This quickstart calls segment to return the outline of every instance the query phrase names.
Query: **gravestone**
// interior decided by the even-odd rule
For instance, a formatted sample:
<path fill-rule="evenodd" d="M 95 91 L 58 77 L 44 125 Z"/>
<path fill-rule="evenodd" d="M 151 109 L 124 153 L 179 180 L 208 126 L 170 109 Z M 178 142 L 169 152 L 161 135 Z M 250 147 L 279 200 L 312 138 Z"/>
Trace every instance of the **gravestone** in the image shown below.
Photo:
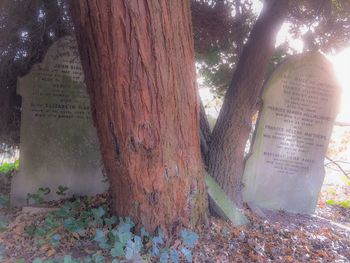
<path fill-rule="evenodd" d="M 96 131 L 92 123 L 89 98 L 86 89 L 76 41 L 73 37 L 65 37 L 54 43 L 48 50 L 42 63 L 34 65 L 29 74 L 18 80 L 17 93 L 22 96 L 21 130 L 20 145 L 20 166 L 19 173 L 14 176 L 11 189 L 11 204 L 16 205 L 22 205 L 26 203 L 27 193 L 35 193 L 39 187 L 48 187 L 51 191 L 47 199 L 52 200 L 61 198 L 56 193 L 59 186 L 68 187 L 66 196 L 77 195 L 93 195 L 106 191 L 107 184 L 102 172 L 102 163 L 99 148 L 99 144 Z"/>
<path fill-rule="evenodd" d="M 259 117 L 251 154 L 247 160 L 243 177 L 243 199 L 252 206 L 298 213 L 313 213 L 316 207 L 318 197 L 324 178 L 324 159 L 340 102 L 340 89 L 331 64 L 321 53 L 311 52 L 293 57 L 278 67 L 265 85 L 262 98 L 263 104 Z"/>

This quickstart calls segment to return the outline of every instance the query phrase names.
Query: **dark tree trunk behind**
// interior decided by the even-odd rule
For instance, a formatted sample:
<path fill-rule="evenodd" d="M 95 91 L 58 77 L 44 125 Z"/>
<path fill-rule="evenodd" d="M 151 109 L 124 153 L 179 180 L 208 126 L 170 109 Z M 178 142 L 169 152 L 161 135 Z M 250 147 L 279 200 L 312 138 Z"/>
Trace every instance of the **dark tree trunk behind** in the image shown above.
<path fill-rule="evenodd" d="M 225 96 L 223 105 L 216 124 L 213 130 L 210 146 L 209 159 L 209 172 L 213 176 L 228 195 L 240 206 L 242 202 L 241 197 L 241 191 L 242 187 L 241 183 L 244 163 L 244 151 L 251 127 L 252 117 L 256 109 L 256 105 L 260 94 L 264 78 L 266 74 L 269 62 L 273 54 L 276 36 L 287 13 L 288 7 L 288 0 L 267 0 L 261 13 L 251 33 L 248 41 L 244 48 L 229 88 Z"/>
<path fill-rule="evenodd" d="M 202 102 L 200 99 L 200 142 L 202 158 L 206 169 L 208 168 L 208 162 L 209 148 L 211 135 L 211 131 L 207 116 Z"/>
<path fill-rule="evenodd" d="M 103 160 L 110 181 L 114 212 L 122 216 L 131 216 L 136 222 L 141 223 L 150 231 L 154 231 L 159 226 L 169 233 L 179 226 L 196 226 L 205 219 L 207 205 L 204 178 L 204 170 L 200 152 L 199 127 L 199 105 L 196 82 L 190 12 L 190 1 L 182 0 L 173 1 L 163 0 L 82 0 L 72 2 L 72 8 L 84 70 L 92 102 L 94 119 L 99 135 Z"/>

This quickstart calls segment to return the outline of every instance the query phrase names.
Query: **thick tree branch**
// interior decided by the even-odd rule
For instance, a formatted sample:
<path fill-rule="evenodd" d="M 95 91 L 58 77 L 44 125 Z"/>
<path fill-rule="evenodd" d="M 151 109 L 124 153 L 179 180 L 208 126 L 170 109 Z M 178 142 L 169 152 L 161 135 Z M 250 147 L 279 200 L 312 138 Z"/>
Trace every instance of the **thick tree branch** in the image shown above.
<path fill-rule="evenodd" d="M 241 182 L 243 171 L 243 161 L 244 151 L 251 127 L 251 122 L 262 87 L 269 63 L 275 49 L 275 41 L 277 33 L 287 15 L 289 0 L 271 0 L 265 2 L 264 7 L 250 35 L 248 42 L 244 47 L 230 86 L 225 96 L 223 106 L 221 110 L 216 124 L 213 131 L 210 147 L 209 160 L 209 172 L 213 176 L 228 195 L 239 205 L 242 203 L 241 196 L 241 191 L 242 187 Z"/>

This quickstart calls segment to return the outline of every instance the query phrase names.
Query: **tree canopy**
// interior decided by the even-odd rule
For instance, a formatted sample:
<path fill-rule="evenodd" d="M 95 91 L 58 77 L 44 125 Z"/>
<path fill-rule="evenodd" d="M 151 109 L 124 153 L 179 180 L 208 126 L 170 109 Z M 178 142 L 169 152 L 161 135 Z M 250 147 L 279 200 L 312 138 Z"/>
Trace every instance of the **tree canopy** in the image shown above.
<path fill-rule="evenodd" d="M 67 0 L 42 0 L 36 1 L 14 0 L 4 0 L 0 6 L 0 99 L 0 140 L 12 144 L 19 143 L 20 99 L 15 92 L 17 78 L 25 74 L 33 64 L 41 60 L 43 55 L 52 42 L 64 35 L 72 33 L 73 27 L 68 9 Z M 217 95 L 223 96 L 230 82 L 244 45 L 247 41 L 252 28 L 257 18 L 256 5 L 257 1 L 248 0 L 244 1 L 226 0 L 192 0 L 192 11 L 193 33 L 196 57 L 199 73 L 204 77 L 206 85 L 210 86 Z M 336 53 L 348 45 L 350 40 L 349 20 L 350 14 L 350 3 L 346 0 L 317 0 L 309 1 L 300 0 L 291 2 L 291 7 L 285 23 L 292 37 L 302 39 L 304 43 L 304 50 L 320 50 L 327 53 Z M 286 56 L 300 51 L 295 50 L 287 43 L 282 43 L 275 51 L 274 57 L 271 63 L 271 69 Z"/>
<path fill-rule="evenodd" d="M 19 143 L 20 108 L 21 104 L 20 97 L 16 95 L 16 88 L 17 78 L 27 73 L 33 64 L 40 61 L 48 48 L 54 41 L 63 36 L 72 33 L 72 27 L 67 4 L 63 1 L 51 1 L 47 0 L 33 1 L 17 0 L 13 1 L 9 0 L 1 1 L 0 8 L 0 98 L 1 103 L 0 110 L 0 141 L 11 145 L 15 145 Z"/>

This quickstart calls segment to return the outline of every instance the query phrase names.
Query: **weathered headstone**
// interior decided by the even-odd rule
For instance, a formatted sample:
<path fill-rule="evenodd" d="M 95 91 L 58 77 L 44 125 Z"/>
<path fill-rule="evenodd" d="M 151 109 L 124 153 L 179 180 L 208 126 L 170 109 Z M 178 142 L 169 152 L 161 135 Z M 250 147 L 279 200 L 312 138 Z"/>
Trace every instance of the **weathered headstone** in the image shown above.
<path fill-rule="evenodd" d="M 245 225 L 249 223 L 248 218 L 244 214 L 242 210 L 238 208 L 235 204 L 226 194 L 222 189 L 217 183 L 215 179 L 206 173 L 205 176 L 205 180 L 209 197 L 209 200 L 211 207 L 217 215 L 226 220 L 231 222 L 235 226 Z"/>
<path fill-rule="evenodd" d="M 340 101 L 340 88 L 334 74 L 331 63 L 320 53 L 312 52 L 296 56 L 279 66 L 265 85 L 263 96 L 263 106 L 260 114 L 252 150 L 246 164 L 243 179 L 244 186 L 243 195 L 245 201 L 253 206 L 277 210 L 300 213 L 314 213 L 318 197 L 324 178 L 324 160 L 330 137 Z"/>
<path fill-rule="evenodd" d="M 34 65 L 29 74 L 19 79 L 17 91 L 22 97 L 21 135 L 20 150 L 20 172 L 13 178 L 11 193 L 11 201 L 13 205 L 26 204 L 27 193 L 35 193 L 39 187 L 48 187 L 51 191 L 46 199 L 51 200 L 61 198 L 56 193 L 59 186 L 68 187 L 67 196 L 74 195 L 93 195 L 105 191 L 106 185 L 102 172 L 102 166 L 97 135 L 92 123 L 89 98 L 86 89 L 76 41 L 73 37 L 65 37 L 54 43 L 49 49 L 42 63 Z"/>

